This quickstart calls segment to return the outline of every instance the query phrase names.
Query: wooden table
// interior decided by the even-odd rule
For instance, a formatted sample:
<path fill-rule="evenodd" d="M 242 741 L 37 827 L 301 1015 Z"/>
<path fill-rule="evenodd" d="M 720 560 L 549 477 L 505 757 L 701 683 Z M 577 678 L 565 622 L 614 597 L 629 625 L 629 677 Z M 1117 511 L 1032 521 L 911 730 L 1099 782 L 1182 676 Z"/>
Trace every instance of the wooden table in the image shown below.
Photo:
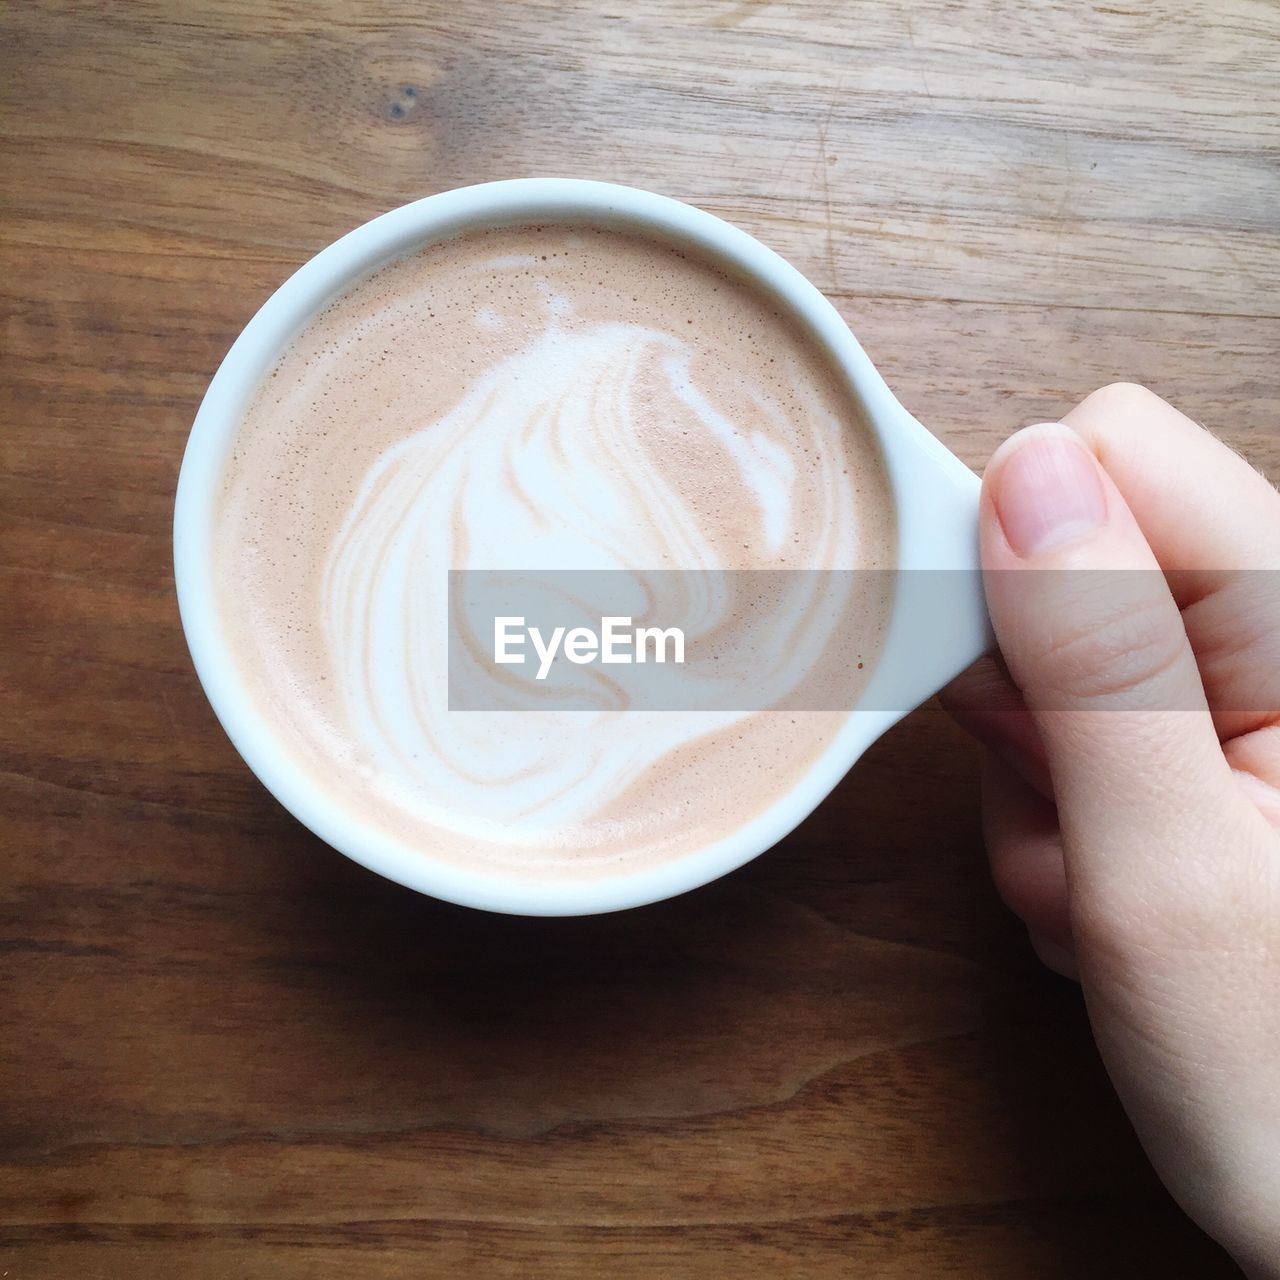
<path fill-rule="evenodd" d="M 191 670 L 175 612 L 168 545 L 172 495 L 186 432 L 206 382 L 241 325 L 297 265 L 340 233 L 390 206 L 454 185 L 533 172 L 593 176 L 653 187 L 726 215 L 782 251 L 833 297 L 904 402 L 975 467 L 1018 424 L 1055 416 L 1099 382 L 1145 380 L 1264 465 L 1280 467 L 1276 79 L 1280 10 L 1249 0 L 1108 7 L 1069 3 L 605 3 L 153 3 L 25 3 L 4 8 L 0 82 L 4 119 L 0 792 L 3 816 L 0 931 L 0 1273 L 7 1277 L 683 1277 L 1200 1277 L 1232 1274 L 1228 1262 L 1179 1216 L 1148 1170 L 1095 1058 L 1076 988 L 1039 970 L 984 873 L 971 749 L 932 706 L 888 735 L 803 829 L 742 873 L 677 901 L 611 918 L 553 922 L 492 917 L 434 903 L 368 875 L 302 831 L 255 782 L 218 729 Z"/>

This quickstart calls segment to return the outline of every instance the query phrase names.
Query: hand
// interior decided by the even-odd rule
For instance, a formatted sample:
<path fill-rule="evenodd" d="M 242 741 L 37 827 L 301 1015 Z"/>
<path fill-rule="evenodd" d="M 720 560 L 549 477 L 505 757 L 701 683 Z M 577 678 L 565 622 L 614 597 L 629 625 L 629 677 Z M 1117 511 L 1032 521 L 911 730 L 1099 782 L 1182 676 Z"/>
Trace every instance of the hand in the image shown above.
<path fill-rule="evenodd" d="M 1152 393 L 1122 383 L 1094 393 L 1057 424 L 1027 428 L 1000 447 L 986 471 L 981 502 L 981 545 L 987 596 L 1003 659 L 984 659 L 943 695 L 950 712 L 983 743 L 984 827 L 996 885 L 1048 965 L 1080 979 L 1094 1032 L 1109 1073 L 1154 1165 L 1175 1197 L 1255 1277 L 1280 1277 L 1280 495 L 1241 458 Z"/>

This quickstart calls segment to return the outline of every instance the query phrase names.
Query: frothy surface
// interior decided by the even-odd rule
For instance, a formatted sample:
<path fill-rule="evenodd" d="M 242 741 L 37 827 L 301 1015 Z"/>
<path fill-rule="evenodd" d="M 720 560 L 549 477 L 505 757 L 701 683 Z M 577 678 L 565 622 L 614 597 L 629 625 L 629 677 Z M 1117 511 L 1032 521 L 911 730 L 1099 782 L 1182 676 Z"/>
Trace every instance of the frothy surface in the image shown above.
<path fill-rule="evenodd" d="M 539 877 L 627 870 L 690 852 L 745 825 L 788 791 L 844 723 L 842 712 L 448 712 L 444 644 L 448 569 L 686 569 L 891 568 L 894 545 L 892 503 L 877 447 L 848 393 L 803 331 L 755 290 L 700 260 L 629 233 L 552 225 L 472 233 L 392 262 L 331 304 L 285 350 L 245 416 L 225 472 L 215 528 L 215 571 L 228 638 L 255 697 L 287 748 L 347 809 L 435 857 Z M 887 619 L 887 588 L 851 613 L 869 675 Z"/>

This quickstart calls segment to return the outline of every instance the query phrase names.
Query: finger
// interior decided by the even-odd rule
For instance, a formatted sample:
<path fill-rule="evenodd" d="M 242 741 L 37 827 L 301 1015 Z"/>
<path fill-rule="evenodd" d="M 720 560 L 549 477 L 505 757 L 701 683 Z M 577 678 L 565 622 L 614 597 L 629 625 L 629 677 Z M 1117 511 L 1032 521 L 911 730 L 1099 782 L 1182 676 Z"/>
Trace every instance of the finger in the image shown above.
<path fill-rule="evenodd" d="M 1003 902 L 1027 925 L 1029 933 L 1063 952 L 1071 952 L 1072 942 L 1064 861 L 1055 807 L 993 752 L 987 749 L 982 755 L 983 829 L 994 884 Z"/>
<path fill-rule="evenodd" d="M 1280 569 L 1280 496 L 1272 485 L 1237 453 L 1147 388 L 1120 382 L 1094 392 L 1064 416 L 1063 421 L 1085 441 L 1119 489 L 1163 568 L 1185 571 L 1184 584 L 1193 589 L 1195 570 Z M 1224 519 L 1223 500 L 1230 500 L 1229 519 Z"/>
<path fill-rule="evenodd" d="M 1221 751 L 1180 614 L 1153 555 L 1124 499 L 1077 435 L 1058 423 L 1021 431 L 996 452 L 983 483 L 981 540 L 987 595 L 1000 647 L 1040 731 L 1054 781 L 1073 897 L 1078 879 L 1088 907 L 1106 915 L 1150 905 L 1153 884 L 1170 885 L 1201 874 L 1202 850 L 1235 847 L 1223 824 L 1258 822 L 1235 783 Z"/>
<path fill-rule="evenodd" d="M 1224 744 L 1224 753 L 1240 784 L 1252 802 L 1271 826 L 1280 829 L 1280 725 L 1274 725 L 1234 739 Z"/>
<path fill-rule="evenodd" d="M 1131 384 L 1116 384 L 1093 393 L 1063 418 L 1091 447 L 1130 508 L 1169 580 L 1180 606 L 1220 736 L 1228 739 L 1280 721 L 1280 494 L 1238 454 L 1150 391 Z"/>
<path fill-rule="evenodd" d="M 1037 956 L 1046 967 L 1064 977 L 1076 982 L 1080 980 L 1078 962 L 1073 952 L 1059 946 L 1047 938 L 1030 932 L 1029 939 Z"/>
<path fill-rule="evenodd" d="M 1012 680 L 999 653 L 982 657 L 939 694 L 940 703 L 959 725 L 1008 764 L 1040 794 L 1051 800 L 1053 796 L 1052 783 L 1039 734 L 1021 693 Z"/>

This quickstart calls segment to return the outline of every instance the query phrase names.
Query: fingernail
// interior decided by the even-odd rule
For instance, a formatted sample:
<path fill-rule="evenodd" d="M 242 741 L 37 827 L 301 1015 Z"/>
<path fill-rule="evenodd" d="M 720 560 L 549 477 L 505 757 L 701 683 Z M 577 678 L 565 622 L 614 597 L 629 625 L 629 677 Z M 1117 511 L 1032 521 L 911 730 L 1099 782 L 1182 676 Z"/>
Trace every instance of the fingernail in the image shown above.
<path fill-rule="evenodd" d="M 1106 498 L 1095 458 L 1073 432 L 1062 424 L 1043 424 L 1024 429 L 1005 443 L 997 453 L 994 479 L 991 483 L 992 497 L 999 522 L 1012 549 L 1022 559 L 1034 557 L 1097 529 L 1106 520 Z"/>

